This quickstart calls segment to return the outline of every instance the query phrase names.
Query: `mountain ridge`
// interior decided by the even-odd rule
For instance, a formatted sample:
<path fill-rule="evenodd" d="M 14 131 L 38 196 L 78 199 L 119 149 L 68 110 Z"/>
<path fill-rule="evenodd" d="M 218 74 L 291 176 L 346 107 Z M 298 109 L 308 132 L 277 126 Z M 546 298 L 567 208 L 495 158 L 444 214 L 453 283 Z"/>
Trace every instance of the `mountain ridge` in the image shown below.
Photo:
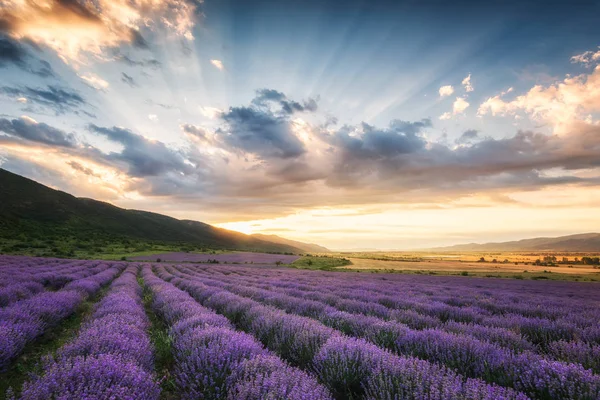
<path fill-rule="evenodd" d="M 215 227 L 199 221 L 183 220 L 148 211 L 121 208 L 109 203 L 84 197 L 80 198 L 59 190 L 53 189 L 30 179 L 0 168 L 0 237 L 9 240 L 20 238 L 24 240 L 45 240 L 65 238 L 100 238 L 100 240 L 115 238 L 190 244 L 215 248 L 256 251 L 301 253 L 302 249 L 282 243 L 274 243 L 237 232 Z"/>
<path fill-rule="evenodd" d="M 476 243 L 459 244 L 457 245 L 433 248 L 427 250 L 442 251 L 553 251 L 576 252 L 600 252 L 600 233 L 592 232 L 555 237 L 540 237 L 523 239 L 514 241 L 500 242 Z"/>

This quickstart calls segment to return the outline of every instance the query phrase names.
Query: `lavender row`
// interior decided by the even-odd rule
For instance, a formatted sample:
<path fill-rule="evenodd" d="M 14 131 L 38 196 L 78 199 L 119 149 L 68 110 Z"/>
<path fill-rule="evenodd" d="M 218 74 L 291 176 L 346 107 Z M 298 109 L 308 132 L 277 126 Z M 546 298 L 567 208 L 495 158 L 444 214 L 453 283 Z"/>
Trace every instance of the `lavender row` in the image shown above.
<path fill-rule="evenodd" d="M 234 330 L 228 320 L 201 306 L 189 295 L 172 285 L 156 277 L 148 267 L 144 267 L 142 275 L 145 283 L 150 289 L 153 295 L 153 309 L 170 326 L 175 364 L 173 375 L 177 384 L 179 397 L 183 399 L 227 399 L 236 400 L 285 399 L 293 400 L 310 399 L 332 399 L 328 391 L 313 378 L 304 372 L 290 366 L 277 357 L 269 353 L 252 336 Z"/>
<path fill-rule="evenodd" d="M 516 294 L 512 291 L 496 289 L 492 291 L 480 290 L 465 286 L 459 289 L 426 283 L 418 285 L 411 284 L 410 287 L 389 283 L 389 277 L 384 277 L 373 282 L 361 278 L 358 284 L 345 281 L 341 274 L 324 278 L 322 274 L 305 274 L 301 276 L 292 273 L 266 274 L 262 271 L 247 269 L 253 278 L 271 282 L 275 280 L 287 281 L 291 289 L 297 288 L 311 290 L 318 286 L 320 290 L 330 290 L 343 298 L 400 310 L 415 310 L 434 319 L 426 322 L 439 324 L 449 320 L 508 328 L 521 328 L 533 342 L 541 344 L 556 340 L 570 340 L 577 337 L 589 342 L 600 342 L 600 331 L 594 321 L 600 319 L 600 301 L 591 299 L 580 301 L 564 298 L 535 297 L 528 295 Z M 593 288 L 588 284 L 575 284 L 578 291 L 593 294 Z M 243 270 L 235 270 L 239 274 L 244 274 Z M 572 291 L 567 291 L 568 296 L 573 296 Z M 212 268 L 211 273 L 219 270 Z"/>
<path fill-rule="evenodd" d="M 153 372 L 153 360 L 152 346 L 146 331 L 150 325 L 141 301 L 141 289 L 136 279 L 137 267 L 130 266 L 114 281 L 108 294 L 96 307 L 91 319 L 84 325 L 76 338 L 58 351 L 56 357 L 46 360 L 43 373 L 24 384 L 21 400 L 41 400 L 53 398 L 104 399 L 142 399 L 153 400 L 159 398 L 160 388 Z"/>
<path fill-rule="evenodd" d="M 0 289 L 0 307 L 6 306 L 21 300 L 26 299 L 49 288 L 53 290 L 59 289 L 71 282 L 96 274 L 104 269 L 108 268 L 108 265 L 96 262 L 77 262 L 50 266 L 48 269 L 39 270 L 34 273 L 29 273 L 22 271 L 3 271 L 8 275 L 2 280 L 3 285 Z"/>
<path fill-rule="evenodd" d="M 291 284 L 281 283 L 277 280 L 272 280 L 262 277 L 254 279 L 244 278 L 243 283 L 251 282 L 255 287 L 298 297 L 307 300 L 303 303 L 305 307 L 303 315 L 312 316 L 311 308 L 322 314 L 326 308 L 334 307 L 339 310 L 355 314 L 380 317 L 386 320 L 398 321 L 414 329 L 434 328 L 475 338 L 491 342 L 518 352 L 526 350 L 535 350 L 536 346 L 529 342 L 520 334 L 506 328 L 490 327 L 472 323 L 449 321 L 444 323 L 437 319 L 419 314 L 410 310 L 396 310 L 390 309 L 379 303 L 344 298 L 335 291 L 319 286 L 309 289 Z M 194 273 L 194 269 L 182 269 L 180 270 Z M 228 278 L 228 282 L 238 279 L 242 278 Z M 252 292 L 247 294 L 252 296 Z"/>
<path fill-rule="evenodd" d="M 195 276 L 203 282 L 239 294 L 296 314 L 309 316 L 318 320 L 328 326 L 339 330 L 349 335 L 365 339 L 377 345 L 388 349 L 398 354 L 407 354 L 441 364 L 453 369 L 466 376 L 482 378 L 489 382 L 512 387 L 538 398 L 595 398 L 600 395 L 600 377 L 579 365 L 551 361 L 530 352 L 516 354 L 500 347 L 475 339 L 438 330 L 413 330 L 399 323 L 362 315 L 355 315 L 315 302 L 264 290 L 254 290 L 242 281 L 237 283 L 228 283 L 234 278 L 228 277 L 227 282 Z M 188 279 L 194 279 L 194 275 L 181 275 Z"/>
<path fill-rule="evenodd" d="M 462 307 L 449 305 L 438 301 L 415 301 L 414 290 L 409 294 L 382 295 L 378 292 L 355 288 L 351 290 L 334 281 L 321 279 L 312 286 L 305 285 L 294 282 L 280 282 L 276 279 L 261 275 L 262 271 L 256 271 L 257 277 L 249 276 L 248 280 L 259 281 L 262 285 L 277 286 L 285 289 L 287 293 L 302 293 L 303 297 L 320 301 L 346 311 L 362 313 L 399 321 L 415 329 L 434 328 L 463 334 L 467 332 L 472 336 L 496 342 L 517 351 L 524 350 L 533 350 L 533 344 L 542 352 L 553 354 L 551 343 L 555 341 L 574 341 L 573 346 L 587 345 L 593 353 L 600 343 L 600 325 L 592 323 L 600 318 L 600 307 L 594 307 L 592 312 L 584 303 L 570 310 L 569 316 L 559 320 L 553 320 L 510 313 L 503 315 L 493 315 L 485 309 L 475 306 Z M 206 272 L 215 272 L 217 268 Z M 573 361 L 580 360 L 576 356 Z"/>
<path fill-rule="evenodd" d="M 187 291 L 200 303 L 226 316 L 239 328 L 252 334 L 269 348 L 294 365 L 313 371 L 338 399 L 378 399 L 382 398 L 431 399 L 527 399 L 525 395 L 494 385 L 489 385 L 477 379 L 466 379 L 445 368 L 411 357 L 399 357 L 361 339 L 351 338 L 310 318 L 288 314 L 278 309 L 263 305 L 220 288 L 207 286 L 193 278 L 179 279 L 159 266 L 159 276 Z"/>
<path fill-rule="evenodd" d="M 493 287 L 489 288 L 490 283 L 480 279 L 462 280 L 458 277 L 451 280 L 452 286 L 447 283 L 453 277 L 429 277 L 424 281 L 422 277 L 389 275 L 378 277 L 373 277 L 363 274 L 357 283 L 356 274 L 336 274 L 320 272 L 304 274 L 293 271 L 270 270 L 266 272 L 247 268 L 236 270 L 237 275 L 249 271 L 248 275 L 287 280 L 294 284 L 305 283 L 306 287 L 312 287 L 320 282 L 334 289 L 341 289 L 364 298 L 363 294 L 369 295 L 366 300 L 382 295 L 395 295 L 399 292 L 407 293 L 407 298 L 416 301 L 410 306 L 437 303 L 460 308 L 473 306 L 477 312 L 470 316 L 477 319 L 479 315 L 494 314 L 517 314 L 529 317 L 554 319 L 572 316 L 574 310 L 578 314 L 584 312 L 599 316 L 598 306 L 600 299 L 593 284 L 566 282 L 538 282 L 528 281 L 524 283 L 517 281 L 493 280 Z M 557 290 L 552 297 L 547 297 L 547 290 L 552 290 L 555 285 Z M 531 293 L 535 289 L 543 289 L 543 293 L 535 295 Z M 585 318 L 582 322 L 589 324 L 590 318 Z M 453 309 L 449 307 L 448 312 L 452 313 Z M 232 273 L 232 269 L 225 273 Z"/>
<path fill-rule="evenodd" d="M 24 350 L 26 345 L 41 335 L 50 327 L 57 325 L 64 319 L 74 313 L 80 304 L 90 296 L 98 292 L 102 286 L 109 283 L 123 268 L 114 266 L 103 270 L 95 275 L 71 282 L 68 286 L 58 292 L 42 292 L 28 299 L 17 302 L 0 310 L 0 370 L 6 368 L 12 360 Z"/>
<path fill-rule="evenodd" d="M 236 278 L 228 275 L 227 279 L 228 285 L 235 281 L 244 283 L 245 296 L 250 297 L 259 295 L 266 296 L 275 304 L 290 306 L 286 293 L 305 300 L 296 302 L 296 307 L 292 311 L 308 316 L 318 316 L 329 315 L 335 312 L 332 307 L 342 311 L 370 316 L 383 316 L 383 319 L 401 322 L 411 328 L 419 330 L 429 328 L 435 331 L 444 331 L 462 336 L 469 336 L 504 347 L 516 352 L 522 352 L 526 350 L 544 353 L 546 358 L 580 364 L 585 368 L 600 372 L 600 345 L 578 340 L 552 340 L 552 328 L 544 324 L 533 324 L 529 319 L 516 316 L 506 320 L 519 329 L 529 333 L 537 332 L 538 340 L 546 339 L 544 346 L 539 348 L 523 338 L 520 333 L 503 327 L 481 325 L 474 323 L 457 322 L 450 320 L 443 323 L 437 319 L 427 318 L 410 310 L 391 310 L 378 303 L 342 298 L 337 291 L 325 288 L 321 284 L 312 289 L 305 289 L 293 284 L 279 285 L 277 280 L 270 280 L 266 277 L 252 278 Z M 248 281 L 261 290 L 267 288 L 272 292 L 276 292 L 283 295 L 274 297 L 265 292 L 259 292 L 248 287 Z M 346 332 L 355 335 L 365 331 L 360 326 L 354 326 L 353 332 Z M 469 368 L 469 365 L 465 365 L 462 358 L 458 358 L 455 363 L 461 368 Z M 364 324 L 382 322 L 372 318 L 362 318 Z M 489 352 L 497 354 L 507 353 L 488 346 Z M 465 345 L 464 340 L 451 340 L 459 347 Z M 342 326 L 353 326 L 347 322 L 348 316 L 341 321 Z M 194 273 L 193 269 L 180 267 L 180 270 Z M 470 347 L 482 347 L 475 341 Z M 416 334 L 425 337 L 425 332 Z M 469 374 L 464 369 L 462 373 Z M 360 298 L 360 294 L 354 294 Z"/>

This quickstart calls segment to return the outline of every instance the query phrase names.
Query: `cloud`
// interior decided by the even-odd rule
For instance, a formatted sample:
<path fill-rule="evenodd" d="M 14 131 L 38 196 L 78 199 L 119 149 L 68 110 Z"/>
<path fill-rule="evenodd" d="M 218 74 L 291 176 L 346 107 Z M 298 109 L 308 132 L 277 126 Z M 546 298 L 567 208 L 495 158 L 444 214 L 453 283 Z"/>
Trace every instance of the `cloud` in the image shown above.
<path fill-rule="evenodd" d="M 469 74 L 462 80 L 462 84 L 466 92 L 472 92 L 474 89 L 471 83 L 471 74 Z"/>
<path fill-rule="evenodd" d="M 457 97 L 453 104 L 453 114 L 458 115 L 456 114 L 461 114 L 468 108 L 470 104 L 463 98 L 461 97 Z"/>
<path fill-rule="evenodd" d="M 0 93 L 15 98 L 26 98 L 30 102 L 52 109 L 58 114 L 63 114 L 68 111 L 75 112 L 87 104 L 83 97 L 76 92 L 68 89 L 50 85 L 45 88 L 35 88 L 27 86 L 19 87 L 7 87 L 9 86 L 0 87 Z"/>
<path fill-rule="evenodd" d="M 478 115 L 517 115 L 520 111 L 528 114 L 535 120 L 551 123 L 557 133 L 568 131 L 573 123 L 585 120 L 589 114 L 600 111 L 600 66 L 598 66 L 589 74 L 582 74 L 574 77 L 567 75 L 562 81 L 558 81 L 548 86 L 536 85 L 527 92 L 507 102 L 502 98 L 505 93 L 487 99 L 479 106 Z"/>
<path fill-rule="evenodd" d="M 15 39 L 28 39 L 38 44 L 42 44 L 53 49 L 65 60 L 81 61 L 82 52 L 103 59 L 102 49 L 118 47 L 121 43 L 139 47 L 148 47 L 141 31 L 161 28 L 177 36 L 193 40 L 192 30 L 198 15 L 198 2 L 181 0 L 136 0 L 132 1 L 118 0 L 100 0 L 93 2 L 81 2 L 74 0 L 49 0 L 42 3 L 31 0 L 7 2 L 0 10 L 1 29 Z"/>
<path fill-rule="evenodd" d="M 86 74 L 79 75 L 79 76 L 87 85 L 97 90 L 101 91 L 105 91 L 109 88 L 109 83 L 97 75 L 92 73 L 88 73 Z"/>
<path fill-rule="evenodd" d="M 598 51 L 587 51 L 581 54 L 571 57 L 571 62 L 574 63 L 579 63 L 583 64 L 588 67 L 596 63 L 600 62 L 600 46 Z"/>
<path fill-rule="evenodd" d="M 86 175 L 91 176 L 98 178 L 100 178 L 100 175 L 96 174 L 92 169 L 84 166 L 80 163 L 76 161 L 68 161 L 67 164 L 68 165 L 73 169 L 77 171 L 81 172 Z"/>
<path fill-rule="evenodd" d="M 180 126 L 180 127 L 186 136 L 196 142 L 205 143 L 209 143 L 213 141 L 211 137 L 206 129 L 202 127 L 189 124 L 184 124 Z"/>
<path fill-rule="evenodd" d="M 159 61 L 155 59 L 151 59 L 135 60 L 124 54 L 117 54 L 115 58 L 116 60 L 125 64 L 132 67 L 138 66 L 145 67 L 149 67 L 154 69 L 158 68 L 162 65 Z"/>
<path fill-rule="evenodd" d="M 292 118 L 294 114 L 302 112 L 314 112 L 317 108 L 316 100 L 311 99 L 301 102 L 290 99 L 283 93 L 270 89 L 261 89 L 256 91 L 256 95 L 249 106 L 232 107 L 224 111 L 205 107 L 200 109 L 204 115 L 218 120 L 222 123 L 215 131 L 214 139 L 226 150 L 243 156 L 250 155 L 262 160 L 268 160 L 277 159 L 281 160 L 297 158 L 306 153 L 305 145 L 299 138 L 296 133 L 297 128 Z"/>
<path fill-rule="evenodd" d="M 279 116 L 268 110 L 262 110 L 251 107 L 233 107 L 221 115 L 221 119 L 225 122 L 225 126 L 217 130 L 218 137 L 229 146 L 240 151 L 253 154 L 261 158 L 289 158 L 298 157 L 306 151 L 303 144 L 293 133 L 289 119 L 285 116 Z"/>
<path fill-rule="evenodd" d="M 439 88 L 439 93 L 440 97 L 443 97 L 452 95 L 454 92 L 454 87 L 451 85 L 446 85 Z"/>
<path fill-rule="evenodd" d="M 450 112 L 446 112 L 441 115 L 440 115 L 439 119 L 442 120 L 448 120 L 452 118 L 452 114 Z"/>
<path fill-rule="evenodd" d="M 213 107 L 204 107 L 200 106 L 199 109 L 202 115 L 210 119 L 215 119 L 217 118 L 221 115 L 223 111 L 217 108 Z"/>
<path fill-rule="evenodd" d="M 496 196 L 507 190 L 534 190 L 561 185 L 598 185 L 600 181 L 600 126 L 580 120 L 571 126 L 568 135 L 552 135 L 529 131 L 507 132 L 503 138 L 493 138 L 474 130 L 465 131 L 453 144 L 431 138 L 438 136 L 430 119 L 411 121 L 394 120 L 384 126 L 363 123 L 342 125 L 314 122 L 324 119 L 315 112 L 306 118 L 297 107 L 282 105 L 296 103 L 306 112 L 305 102 L 292 100 L 283 93 L 272 90 L 261 90 L 249 104 L 230 108 L 219 114 L 209 128 L 189 123 L 179 125 L 188 141 L 181 148 L 151 139 L 125 128 L 90 125 L 88 130 L 119 145 L 119 151 L 104 152 L 88 144 L 78 144 L 73 137 L 59 130 L 30 121 L 24 123 L 54 134 L 28 133 L 16 134 L 13 120 L 1 121 L 5 134 L 0 137 L 7 149 L 16 142 L 25 149 L 20 154 L 27 154 L 27 148 L 43 147 L 44 155 L 51 146 L 61 150 L 60 165 L 87 176 L 85 168 L 98 175 L 102 166 L 118 176 L 125 189 L 149 199 L 153 196 L 165 196 L 179 204 L 202 204 L 207 212 L 263 213 L 269 215 L 291 212 L 297 208 L 342 204 L 438 202 L 474 194 Z M 79 165 L 65 164 L 75 160 Z"/>
<path fill-rule="evenodd" d="M 159 120 L 157 115 L 155 114 L 149 114 L 148 117 L 148 119 L 154 122 L 157 122 Z"/>
<path fill-rule="evenodd" d="M 131 87 L 138 87 L 138 85 L 136 81 L 135 81 L 133 77 L 123 72 L 121 76 L 121 81 L 127 84 Z"/>
<path fill-rule="evenodd" d="M 412 122 L 397 120 L 392 121 L 387 129 L 377 128 L 364 122 L 357 127 L 345 126 L 332 135 L 325 135 L 327 142 L 334 146 L 335 150 L 341 152 L 344 158 L 351 162 L 365 159 L 378 160 L 395 158 L 401 155 L 413 153 L 425 147 L 426 141 L 420 134 L 424 128 L 431 127 L 431 120 L 425 119 L 417 122 Z"/>
<path fill-rule="evenodd" d="M 4 68 L 13 65 L 25 71 L 39 76 L 44 78 L 47 77 L 54 76 L 54 72 L 48 62 L 41 60 L 37 60 L 39 67 L 35 67 L 29 64 L 33 56 L 20 44 L 16 41 L 0 34 L 0 68 Z"/>
<path fill-rule="evenodd" d="M 120 152 L 112 152 L 106 156 L 107 160 L 122 162 L 128 166 L 128 175 L 135 177 L 141 177 L 156 176 L 167 173 L 176 172 L 191 172 L 194 168 L 185 162 L 185 157 L 181 153 L 166 146 L 164 143 L 146 138 L 129 130 L 118 127 L 107 128 L 91 124 L 87 128 L 92 132 L 101 135 L 112 141 L 123 145 L 123 150 Z"/>
<path fill-rule="evenodd" d="M 465 144 L 471 143 L 473 140 L 478 139 L 478 131 L 473 129 L 472 129 L 465 131 L 461 136 L 461 137 L 456 140 L 455 143 L 460 145 Z"/>
<path fill-rule="evenodd" d="M 19 119 L 10 120 L 3 118 L 0 119 L 0 131 L 5 133 L 11 136 L 33 142 L 63 147 L 75 147 L 77 144 L 74 136 L 63 131 L 55 128 L 44 123 L 39 123 L 30 117 L 24 116 Z"/>
<path fill-rule="evenodd" d="M 4 37 L 0 37 L 0 67 L 4 67 L 7 65 L 12 64 L 22 68 L 25 66 L 25 60 L 28 54 L 26 50 L 20 45 L 14 41 Z"/>
<path fill-rule="evenodd" d="M 281 106 L 282 111 L 288 114 L 292 114 L 296 112 L 312 112 L 316 111 L 318 107 L 315 99 L 310 98 L 301 104 L 301 103 L 288 99 L 286 95 L 281 92 L 271 89 L 261 89 L 257 90 L 255 98 L 252 100 L 252 104 L 261 107 L 269 107 L 270 104 L 277 104 Z"/>
<path fill-rule="evenodd" d="M 220 70 L 224 70 L 224 66 L 222 62 L 222 61 L 216 59 L 212 59 L 211 61 L 210 59 L 210 63 L 218 69 Z"/>

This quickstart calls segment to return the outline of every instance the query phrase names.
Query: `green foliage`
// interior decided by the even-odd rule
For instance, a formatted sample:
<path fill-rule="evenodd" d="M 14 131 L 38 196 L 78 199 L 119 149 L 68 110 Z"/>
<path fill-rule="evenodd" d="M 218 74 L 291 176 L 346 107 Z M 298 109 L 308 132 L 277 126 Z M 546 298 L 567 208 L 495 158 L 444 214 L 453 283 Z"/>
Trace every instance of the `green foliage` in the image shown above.
<path fill-rule="evenodd" d="M 295 268 L 307 269 L 316 270 L 334 270 L 338 267 L 344 266 L 351 265 L 351 263 L 348 259 L 335 257 L 325 256 L 304 256 L 293 262 L 288 266 Z"/>
<path fill-rule="evenodd" d="M 170 374 L 175 362 L 173 357 L 172 348 L 173 343 L 172 338 L 169 334 L 169 328 L 165 323 L 152 309 L 152 305 L 153 297 L 152 293 L 145 284 L 142 277 L 138 277 L 138 282 L 143 289 L 142 297 L 145 310 L 151 324 L 149 332 L 149 336 L 154 347 L 155 363 L 155 370 L 161 381 L 161 386 L 163 393 L 163 398 L 173 398 L 176 388 L 174 380 Z"/>

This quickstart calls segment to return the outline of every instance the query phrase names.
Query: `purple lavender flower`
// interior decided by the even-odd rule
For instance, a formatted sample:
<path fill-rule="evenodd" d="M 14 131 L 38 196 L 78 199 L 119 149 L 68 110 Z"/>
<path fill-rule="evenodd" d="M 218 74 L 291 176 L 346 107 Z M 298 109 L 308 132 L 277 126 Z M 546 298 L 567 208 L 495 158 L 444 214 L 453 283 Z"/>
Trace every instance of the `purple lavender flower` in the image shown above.
<path fill-rule="evenodd" d="M 250 359 L 243 361 L 228 379 L 228 388 L 227 399 L 232 400 L 331 400 L 331 396 L 327 389 L 318 383 L 315 378 L 303 371 L 291 367 L 276 356 L 260 355 Z"/>

